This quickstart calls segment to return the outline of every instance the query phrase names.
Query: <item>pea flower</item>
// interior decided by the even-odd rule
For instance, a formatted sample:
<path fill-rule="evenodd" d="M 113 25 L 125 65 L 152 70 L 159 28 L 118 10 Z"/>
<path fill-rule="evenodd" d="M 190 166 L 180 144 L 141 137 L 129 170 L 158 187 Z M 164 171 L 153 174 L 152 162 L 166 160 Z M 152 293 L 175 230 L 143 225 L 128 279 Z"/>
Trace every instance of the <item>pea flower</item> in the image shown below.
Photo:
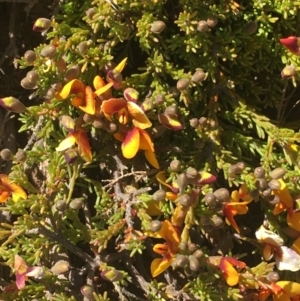
<path fill-rule="evenodd" d="M 27 198 L 27 194 L 26 193 L 20 186 L 16 184 L 11 180 L 10 180 L 8 176 L 4 174 L 0 174 L 0 203 L 6 202 L 11 195 L 14 201 L 16 201 L 20 198 L 25 199 Z"/>
<path fill-rule="evenodd" d="M 290 52 L 296 55 L 300 56 L 300 44 L 299 37 L 293 36 L 289 36 L 291 37 L 285 38 L 280 39 L 280 43 L 286 47 Z"/>
<path fill-rule="evenodd" d="M 223 213 L 226 219 L 226 223 L 230 225 L 239 233 L 240 233 L 239 227 L 234 219 L 235 214 L 236 215 L 242 215 L 248 213 L 248 209 L 247 205 L 254 199 L 249 195 L 247 193 L 247 187 L 244 183 L 239 189 L 238 191 L 236 190 L 232 192 L 231 197 L 231 201 L 225 204 L 223 208 Z M 240 199 L 244 201 L 240 202 Z"/>
<path fill-rule="evenodd" d="M 240 275 L 239 276 L 239 272 L 235 269 L 235 266 L 242 269 L 246 268 L 246 264 L 244 262 L 240 261 L 235 258 L 231 257 L 211 256 L 208 258 L 208 262 L 218 267 L 222 272 L 224 278 L 226 282 L 229 286 L 234 286 L 238 284 Z"/>
<path fill-rule="evenodd" d="M 114 136 L 119 141 L 123 142 L 121 147 L 124 158 L 131 159 L 137 154 L 138 150 L 145 150 L 145 156 L 149 163 L 155 168 L 159 169 L 159 164 L 155 156 L 153 143 L 148 133 L 144 130 L 138 127 L 134 127 L 134 128 L 130 130 L 126 133 L 123 132 L 115 133 Z"/>
<path fill-rule="evenodd" d="M 162 224 L 161 229 L 156 232 L 146 233 L 150 236 L 157 238 L 162 238 L 166 240 L 166 243 L 162 244 L 155 244 L 153 248 L 154 252 L 162 255 L 162 258 L 157 258 L 153 260 L 150 267 L 151 271 L 152 277 L 156 277 L 167 269 L 171 265 L 175 255 L 178 253 L 178 248 L 180 241 L 180 237 L 175 229 L 172 225 L 170 221 L 166 220 Z"/>
<path fill-rule="evenodd" d="M 15 255 L 14 266 L 15 273 L 16 277 L 16 285 L 19 290 L 21 290 L 25 288 L 25 283 L 28 278 L 29 277 L 33 277 L 39 279 L 43 277 L 44 275 L 44 270 L 43 268 L 38 266 L 34 267 L 29 267 L 23 259 L 19 255 Z"/>
<path fill-rule="evenodd" d="M 66 129 L 69 133 L 67 137 L 60 143 L 56 149 L 56 151 L 64 151 L 72 147 L 76 143 L 78 146 L 78 152 L 82 159 L 86 161 L 87 162 L 91 162 L 92 160 L 92 154 L 87 134 L 85 130 L 81 125 L 82 120 L 78 119 L 76 123 L 75 122 L 71 117 L 64 115 L 61 119 L 62 124 Z"/>
<path fill-rule="evenodd" d="M 291 217 L 293 214 L 293 206 L 294 202 L 285 183 L 282 179 L 278 179 L 278 180 L 280 183 L 280 188 L 276 190 L 273 190 L 274 195 L 276 195 L 278 196 L 280 200 L 279 203 L 276 204 L 273 210 L 273 214 L 276 215 L 277 215 L 284 211 L 285 210 L 287 210 L 288 213 Z"/>

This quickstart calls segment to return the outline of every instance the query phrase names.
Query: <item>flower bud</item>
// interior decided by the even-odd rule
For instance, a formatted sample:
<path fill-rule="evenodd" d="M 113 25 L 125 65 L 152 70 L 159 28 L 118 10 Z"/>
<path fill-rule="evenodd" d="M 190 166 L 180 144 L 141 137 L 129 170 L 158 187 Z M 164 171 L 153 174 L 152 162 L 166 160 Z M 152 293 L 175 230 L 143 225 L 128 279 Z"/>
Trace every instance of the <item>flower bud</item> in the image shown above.
<path fill-rule="evenodd" d="M 26 60 L 28 64 L 33 64 L 36 59 L 36 55 L 34 51 L 32 50 L 27 50 L 24 55 L 24 59 Z"/>
<path fill-rule="evenodd" d="M 30 82 L 34 84 L 35 85 L 39 78 L 39 77 L 38 73 L 34 70 L 29 71 L 26 75 L 26 77 L 29 81 Z"/>
<path fill-rule="evenodd" d="M 87 41 L 83 41 L 79 43 L 78 48 L 79 53 L 83 56 L 87 53 L 88 49 L 88 45 Z"/>
<path fill-rule="evenodd" d="M 60 260 L 58 261 L 52 266 L 51 271 L 53 273 L 57 275 L 63 274 L 69 271 L 70 267 L 70 263 L 64 260 Z"/>
<path fill-rule="evenodd" d="M 214 16 L 210 16 L 206 19 L 208 20 L 206 21 L 208 26 L 211 27 L 211 28 L 216 26 L 218 22 L 218 19 Z"/>
<path fill-rule="evenodd" d="M 82 208 L 85 200 L 85 198 L 83 197 L 79 198 L 74 198 L 69 204 L 69 208 L 73 209 L 74 210 L 78 210 Z"/>
<path fill-rule="evenodd" d="M 176 87 L 179 91 L 183 91 L 187 89 L 189 85 L 190 81 L 187 79 L 181 79 L 177 81 Z"/>
<path fill-rule="evenodd" d="M 198 260 L 203 257 L 204 254 L 202 250 L 196 250 L 193 254 L 193 256 L 197 258 Z"/>
<path fill-rule="evenodd" d="M 265 176 L 265 169 L 262 167 L 257 167 L 256 169 L 255 167 L 254 173 L 254 177 L 257 178 L 264 178 Z"/>
<path fill-rule="evenodd" d="M 296 73 L 296 68 L 292 65 L 291 65 L 284 67 L 284 68 L 281 72 L 281 77 L 284 78 L 289 78 L 293 77 Z"/>
<path fill-rule="evenodd" d="M 177 200 L 179 204 L 183 207 L 188 207 L 192 204 L 192 200 L 190 196 L 188 194 L 184 194 L 180 196 Z"/>
<path fill-rule="evenodd" d="M 111 70 L 109 70 L 107 74 L 107 77 L 113 81 L 114 83 L 121 84 L 123 80 L 123 76 L 122 76 L 121 72 L 115 69 Z"/>
<path fill-rule="evenodd" d="M 269 181 L 268 185 L 272 190 L 276 190 L 280 189 L 281 185 L 281 183 L 276 179 L 271 179 L 273 180 Z"/>
<path fill-rule="evenodd" d="M 67 204 L 65 200 L 58 200 L 55 204 L 55 208 L 59 211 L 64 212 L 67 208 Z"/>
<path fill-rule="evenodd" d="M 0 105 L 9 111 L 16 113 L 23 113 L 27 111 L 26 107 L 17 99 L 13 97 L 7 97 L 3 98 L 0 98 Z"/>
<path fill-rule="evenodd" d="M 286 173 L 286 169 L 280 167 L 278 168 L 277 168 L 271 171 L 270 174 L 269 174 L 272 179 L 281 179 Z"/>
<path fill-rule="evenodd" d="M 50 20 L 46 18 L 38 18 L 35 22 L 33 26 L 33 31 L 38 32 L 42 32 L 49 29 L 51 25 L 51 20 Z"/>
<path fill-rule="evenodd" d="M 163 104 L 165 101 L 165 96 L 163 94 L 159 94 L 155 96 L 155 101 L 154 99 L 155 104 L 159 106 Z"/>
<path fill-rule="evenodd" d="M 86 285 L 82 287 L 81 286 L 80 290 L 83 296 L 89 300 L 95 300 L 93 294 L 95 292 L 93 287 L 88 285 Z"/>
<path fill-rule="evenodd" d="M 280 279 L 280 277 L 278 273 L 279 272 L 276 272 L 272 271 L 268 273 L 266 277 L 266 280 L 270 282 L 275 283 Z"/>
<path fill-rule="evenodd" d="M 29 79 L 25 77 L 25 78 L 22 79 L 20 84 L 21 84 L 22 87 L 27 90 L 35 89 L 37 87 L 36 84 L 37 83 L 33 83 L 28 80 Z"/>
<path fill-rule="evenodd" d="M 161 221 L 157 220 L 153 220 L 152 222 L 151 220 L 150 226 L 150 230 L 153 232 L 157 232 L 161 229 L 162 225 Z"/>
<path fill-rule="evenodd" d="M 154 107 L 152 99 L 148 99 L 150 98 L 147 99 L 144 101 L 143 102 L 141 105 L 142 110 L 145 112 L 152 110 Z"/>
<path fill-rule="evenodd" d="M 101 277 L 105 280 L 113 282 L 122 280 L 123 279 L 123 275 L 120 271 L 113 269 L 109 270 L 106 270 L 101 272 Z"/>
<path fill-rule="evenodd" d="M 90 19 L 94 18 L 93 17 L 96 13 L 96 12 L 95 8 L 89 8 L 86 12 L 87 17 Z"/>
<path fill-rule="evenodd" d="M 61 125 L 69 132 L 72 132 L 75 128 L 75 123 L 74 119 L 67 115 L 63 115 L 60 120 Z"/>
<path fill-rule="evenodd" d="M 71 148 L 69 149 L 68 149 L 64 152 L 64 156 L 65 160 L 68 164 L 72 164 L 76 161 L 78 157 L 78 153 L 75 149 Z"/>
<path fill-rule="evenodd" d="M 175 106 L 169 106 L 165 109 L 164 113 L 170 116 L 173 116 L 177 114 L 177 107 Z"/>
<path fill-rule="evenodd" d="M 67 69 L 66 73 L 65 74 L 65 80 L 69 82 L 70 81 L 74 79 L 77 79 L 79 75 L 80 72 L 79 67 L 78 65 L 75 65 Z"/>
<path fill-rule="evenodd" d="M 152 23 L 150 31 L 156 34 L 160 34 L 165 28 L 166 24 L 162 21 L 158 21 L 160 20 L 156 21 L 155 21 Z"/>
<path fill-rule="evenodd" d="M 190 255 L 189 258 L 189 267 L 191 271 L 196 272 L 198 271 L 200 267 L 200 263 L 198 259 L 193 255 Z"/>
<path fill-rule="evenodd" d="M 257 21 L 253 21 L 249 22 L 245 27 L 244 30 L 245 34 L 249 36 L 253 34 L 257 31 L 258 27 L 258 25 Z"/>
<path fill-rule="evenodd" d="M 53 58 L 55 55 L 57 51 L 55 46 L 51 45 L 47 45 L 41 50 L 40 54 L 41 56 L 49 58 Z"/>
<path fill-rule="evenodd" d="M 179 254 L 178 254 L 175 259 L 174 262 L 174 267 L 177 268 L 183 268 L 187 265 L 189 261 L 188 259 L 185 255 Z"/>
<path fill-rule="evenodd" d="M 196 70 L 194 74 L 192 76 L 191 81 L 195 83 L 199 83 L 205 80 L 206 75 L 204 71 L 201 69 L 197 70 Z"/>
<path fill-rule="evenodd" d="M 176 172 L 180 171 L 181 167 L 181 162 L 179 160 L 175 159 L 170 162 L 170 167 L 172 171 Z"/>
<path fill-rule="evenodd" d="M 228 202 L 230 200 L 230 196 L 229 191 L 225 188 L 221 188 L 214 191 L 214 194 L 218 200 L 218 201 L 223 202 Z"/>
<path fill-rule="evenodd" d="M 123 93 L 124 97 L 127 101 L 131 101 L 135 103 L 137 103 L 139 96 L 139 92 L 133 88 L 126 88 Z"/>
<path fill-rule="evenodd" d="M 182 193 L 186 188 L 188 184 L 188 178 L 186 174 L 184 173 L 180 173 L 182 174 L 179 174 L 177 178 L 177 182 L 180 193 Z"/>
<path fill-rule="evenodd" d="M 17 162 L 25 162 L 27 157 L 27 155 L 25 151 L 21 149 L 18 149 L 17 153 L 15 154 L 15 158 Z"/>
<path fill-rule="evenodd" d="M 162 189 L 157 190 L 152 196 L 152 199 L 155 201 L 164 201 L 166 196 L 166 192 Z"/>
<path fill-rule="evenodd" d="M 199 173 L 198 172 L 195 168 L 191 167 L 188 167 L 186 171 L 186 175 L 188 179 L 197 179 L 195 178 L 199 177 Z"/>
<path fill-rule="evenodd" d="M 207 31 L 209 27 L 206 21 L 202 20 L 198 22 L 197 26 L 197 30 L 200 32 L 205 32 Z"/>
<path fill-rule="evenodd" d="M 10 161 L 13 160 L 14 156 L 12 152 L 8 149 L 3 149 L 2 151 L 1 149 L 0 155 L 2 159 L 6 161 Z"/>
<path fill-rule="evenodd" d="M 193 118 L 189 120 L 189 122 L 191 126 L 192 127 L 196 129 L 197 128 L 199 124 L 199 120 L 197 118 Z"/>

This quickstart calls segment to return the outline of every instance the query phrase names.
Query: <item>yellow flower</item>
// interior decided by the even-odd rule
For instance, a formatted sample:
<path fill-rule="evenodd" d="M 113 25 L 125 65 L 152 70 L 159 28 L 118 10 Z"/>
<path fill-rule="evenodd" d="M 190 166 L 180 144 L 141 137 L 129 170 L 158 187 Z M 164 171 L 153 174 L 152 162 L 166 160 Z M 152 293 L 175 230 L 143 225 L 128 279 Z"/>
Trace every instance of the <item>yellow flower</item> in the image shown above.
<path fill-rule="evenodd" d="M 11 180 L 10 180 L 8 176 L 4 174 L 0 174 L 0 203 L 6 202 L 11 195 L 12 195 L 13 200 L 16 201 L 20 198 L 25 199 L 27 198 L 27 194 L 26 193 L 20 186 L 16 184 Z"/>

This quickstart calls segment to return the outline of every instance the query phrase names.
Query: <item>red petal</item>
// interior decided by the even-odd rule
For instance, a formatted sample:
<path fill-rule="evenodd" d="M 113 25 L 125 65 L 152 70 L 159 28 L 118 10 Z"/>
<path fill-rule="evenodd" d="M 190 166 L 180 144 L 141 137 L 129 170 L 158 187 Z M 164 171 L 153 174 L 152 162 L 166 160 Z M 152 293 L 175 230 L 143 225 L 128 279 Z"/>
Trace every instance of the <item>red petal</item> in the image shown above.
<path fill-rule="evenodd" d="M 291 37 L 285 38 L 280 39 L 281 44 L 283 45 L 289 50 L 293 53 L 297 52 L 299 50 L 298 39 L 298 38 L 294 36 L 289 36 Z"/>
<path fill-rule="evenodd" d="M 111 98 L 111 99 L 103 101 L 101 106 L 101 110 L 102 110 L 104 114 L 110 116 L 124 108 L 126 108 L 127 104 L 127 102 L 125 99 L 115 98 Z"/>

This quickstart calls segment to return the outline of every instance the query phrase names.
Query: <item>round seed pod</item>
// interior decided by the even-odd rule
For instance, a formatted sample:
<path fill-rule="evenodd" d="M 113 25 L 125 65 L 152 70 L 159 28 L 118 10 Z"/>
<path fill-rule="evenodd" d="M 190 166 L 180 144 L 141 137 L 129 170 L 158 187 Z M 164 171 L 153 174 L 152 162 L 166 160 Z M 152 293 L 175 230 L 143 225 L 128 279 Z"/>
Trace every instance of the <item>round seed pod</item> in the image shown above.
<path fill-rule="evenodd" d="M 275 195 L 271 195 L 268 200 L 270 204 L 275 205 L 279 203 L 280 201 L 280 200 L 279 196 Z"/>
<path fill-rule="evenodd" d="M 193 254 L 193 256 L 197 258 L 198 260 L 203 257 L 204 254 L 202 250 L 196 250 Z"/>
<path fill-rule="evenodd" d="M 244 162 L 239 162 L 237 163 L 236 164 L 236 165 L 239 170 L 239 172 L 242 172 L 245 168 L 246 166 Z"/>
<path fill-rule="evenodd" d="M 280 278 L 279 273 L 272 271 L 273 272 L 269 272 L 266 277 L 266 280 L 270 282 L 276 283 Z"/>
<path fill-rule="evenodd" d="M 89 8 L 86 12 L 87 17 L 90 19 L 94 18 L 93 17 L 96 13 L 96 12 L 95 8 Z"/>
<path fill-rule="evenodd" d="M 268 188 L 262 191 L 262 196 L 265 197 L 265 198 L 270 196 L 272 192 L 271 188 L 268 187 Z"/>
<path fill-rule="evenodd" d="M 57 51 L 55 46 L 51 45 L 47 45 L 41 50 L 40 55 L 44 57 L 53 58 L 55 55 Z"/>
<path fill-rule="evenodd" d="M 280 167 L 278 168 L 277 168 L 271 171 L 270 174 L 269 174 L 272 179 L 281 179 L 286 173 L 286 169 Z"/>
<path fill-rule="evenodd" d="M 149 227 L 152 232 L 157 232 L 161 229 L 162 225 L 161 221 L 157 220 L 153 220 L 152 222 L 151 220 L 150 226 L 151 227 Z"/>
<path fill-rule="evenodd" d="M 208 26 L 211 27 L 211 28 L 216 26 L 218 22 L 218 19 L 214 16 L 210 16 L 206 19 L 208 20 L 206 21 Z"/>
<path fill-rule="evenodd" d="M 187 89 L 189 85 L 190 81 L 187 79 L 181 79 L 177 81 L 176 87 L 179 91 L 183 91 Z"/>
<path fill-rule="evenodd" d="M 202 32 L 202 33 L 207 31 L 209 27 L 206 21 L 202 20 L 198 22 L 197 26 L 197 30 L 200 32 Z"/>
<path fill-rule="evenodd" d="M 54 98 L 56 93 L 55 89 L 51 87 L 51 88 L 48 89 L 45 96 L 45 99 L 49 99 L 47 100 L 52 99 Z"/>
<path fill-rule="evenodd" d="M 232 164 L 234 165 L 230 165 L 228 169 L 228 174 L 232 176 L 236 176 L 234 175 L 239 174 L 240 171 L 236 164 Z"/>
<path fill-rule="evenodd" d="M 254 189 L 254 190 L 249 191 L 249 195 L 254 199 L 257 199 L 259 197 L 260 193 L 258 189 Z"/>
<path fill-rule="evenodd" d="M 256 169 L 255 167 L 254 173 L 254 177 L 257 178 L 264 178 L 265 176 L 265 169 L 262 167 L 257 167 Z"/>
<path fill-rule="evenodd" d="M 109 123 L 107 123 L 105 127 L 105 129 L 108 133 L 112 133 L 116 132 L 117 128 L 117 125 L 115 123 L 111 122 Z"/>
<path fill-rule="evenodd" d="M 6 149 L 1 150 L 0 155 L 2 159 L 6 161 L 10 161 L 14 159 L 14 155 L 13 154 L 10 150 L 6 148 Z"/>
<path fill-rule="evenodd" d="M 51 85 L 51 87 L 57 92 L 62 90 L 63 86 L 64 85 L 60 82 L 57 82 Z"/>
<path fill-rule="evenodd" d="M 73 66 L 67 69 L 66 74 L 65 72 L 65 77 L 66 81 L 70 81 L 74 79 L 78 78 L 80 72 L 79 67 L 80 66 L 76 65 L 74 66 Z"/>
<path fill-rule="evenodd" d="M 213 215 L 210 219 L 210 225 L 216 228 L 220 228 L 224 226 L 224 222 L 222 218 L 221 217 L 217 215 Z"/>
<path fill-rule="evenodd" d="M 193 255 L 190 255 L 189 258 L 189 267 L 191 271 L 196 272 L 198 271 L 200 267 L 200 263 L 197 258 Z"/>
<path fill-rule="evenodd" d="M 22 79 L 20 85 L 21 83 L 21 86 L 25 89 L 30 90 L 36 88 L 36 83 L 34 83 L 30 82 L 26 77 Z"/>
<path fill-rule="evenodd" d="M 60 260 L 58 261 L 52 266 L 51 271 L 53 273 L 57 275 L 63 274 L 69 271 L 70 267 L 70 263 L 64 260 Z"/>
<path fill-rule="evenodd" d="M 189 120 L 189 122 L 192 128 L 197 128 L 199 124 L 199 120 L 197 118 L 193 118 Z"/>
<path fill-rule="evenodd" d="M 166 25 L 163 21 L 157 20 L 158 21 L 154 21 L 151 26 L 150 30 L 152 33 L 159 34 L 164 30 Z"/>
<path fill-rule="evenodd" d="M 180 192 L 183 192 L 186 188 L 188 184 L 188 178 L 186 174 L 184 173 L 182 173 L 178 175 L 177 180 L 178 187 Z"/>
<path fill-rule="evenodd" d="M 82 41 L 84 42 L 79 43 L 78 48 L 79 53 L 84 56 L 87 52 L 88 50 L 88 43 L 86 41 Z"/>
<path fill-rule="evenodd" d="M 86 113 L 83 115 L 83 118 L 84 122 L 89 124 L 94 122 L 95 118 L 94 116 Z"/>
<path fill-rule="evenodd" d="M 36 84 L 37 80 L 38 82 L 39 77 L 38 73 L 34 70 L 29 71 L 26 75 L 26 77 L 31 83 Z"/>
<path fill-rule="evenodd" d="M 175 159 L 171 161 L 170 164 L 170 169 L 175 172 L 176 172 L 180 171 L 181 167 L 181 162 L 179 160 Z"/>
<path fill-rule="evenodd" d="M 169 106 L 165 109 L 164 113 L 170 116 L 173 116 L 177 114 L 177 107 L 175 106 Z"/>
<path fill-rule="evenodd" d="M 34 51 L 32 50 L 27 50 L 24 55 L 24 58 L 28 64 L 32 64 L 34 63 L 36 59 L 36 55 Z"/>
<path fill-rule="evenodd" d="M 230 200 L 230 195 L 229 191 L 225 188 L 221 188 L 214 191 L 214 194 L 218 200 L 218 201 L 222 202 L 226 202 Z"/>
<path fill-rule="evenodd" d="M 74 210 L 78 210 L 82 208 L 84 203 L 85 198 L 81 197 L 82 198 L 76 198 L 72 200 L 69 204 L 69 208 L 73 209 Z"/>
<path fill-rule="evenodd" d="M 217 197 L 212 193 L 207 193 L 204 198 L 205 204 L 210 207 L 215 207 L 217 202 Z"/>
<path fill-rule="evenodd" d="M 202 226 L 211 226 L 210 223 L 210 217 L 206 215 L 202 215 L 200 218 L 200 222 Z"/>
<path fill-rule="evenodd" d="M 58 200 L 55 204 L 55 208 L 59 211 L 64 212 L 67 208 L 67 204 L 65 200 Z"/>
<path fill-rule="evenodd" d="M 186 175 L 188 179 L 194 179 L 198 177 L 199 175 L 198 171 L 194 168 L 192 167 L 188 167 L 186 171 Z"/>
<path fill-rule="evenodd" d="M 249 36 L 253 34 L 257 31 L 258 27 L 258 25 L 257 21 L 253 21 L 249 22 L 245 27 L 244 30 L 245 34 Z"/>
<path fill-rule="evenodd" d="M 205 126 L 207 123 L 208 122 L 206 117 L 201 117 L 199 120 L 200 125 Z"/>
<path fill-rule="evenodd" d="M 171 93 L 175 99 L 177 97 L 180 95 L 180 91 L 175 87 L 173 86 L 171 87 L 170 87 L 168 91 L 170 95 Z"/>
<path fill-rule="evenodd" d="M 17 154 L 16 152 L 15 157 L 16 161 L 21 162 L 25 162 L 27 157 L 27 155 L 25 151 L 21 149 L 18 149 Z"/>
<path fill-rule="evenodd" d="M 55 62 L 55 64 L 57 68 L 58 72 L 62 74 L 65 73 L 67 66 L 64 58 L 60 57 L 62 58 L 58 58 Z"/>
<path fill-rule="evenodd" d="M 94 127 L 98 129 L 104 129 L 106 125 L 106 122 L 102 119 L 95 119 L 92 124 L 93 126 Z"/>
<path fill-rule="evenodd" d="M 166 196 L 166 194 L 165 190 L 161 189 L 157 190 L 152 196 L 152 199 L 155 201 L 164 201 Z"/>
<path fill-rule="evenodd" d="M 159 106 L 163 104 L 165 101 L 165 96 L 163 94 L 159 94 L 157 95 L 156 95 L 154 100 L 155 104 Z"/>
<path fill-rule="evenodd" d="M 185 255 L 179 254 L 178 254 L 175 259 L 174 263 L 174 267 L 176 268 L 178 267 L 183 268 L 187 265 L 189 261 L 187 257 Z"/>
<path fill-rule="evenodd" d="M 193 275 L 193 272 L 190 268 L 189 264 L 184 267 L 184 272 L 188 277 Z"/>
<path fill-rule="evenodd" d="M 197 247 L 196 246 L 194 243 L 189 243 L 188 246 L 188 251 L 192 253 L 195 252 Z"/>
<path fill-rule="evenodd" d="M 265 190 L 268 186 L 268 185 L 267 181 L 263 178 L 258 178 L 255 183 L 256 188 L 261 191 Z"/>
<path fill-rule="evenodd" d="M 280 189 L 281 185 L 281 184 L 278 180 L 274 179 L 270 180 L 272 181 L 269 181 L 268 185 L 272 190 L 276 190 Z"/>
<path fill-rule="evenodd" d="M 185 194 L 182 195 L 177 199 L 179 204 L 183 207 L 189 207 L 191 205 L 192 201 L 191 197 L 189 195 Z"/>
<path fill-rule="evenodd" d="M 201 69 L 197 70 L 196 70 L 194 74 L 192 76 L 191 81 L 195 83 L 199 83 L 205 80 L 206 76 L 205 72 Z"/>

